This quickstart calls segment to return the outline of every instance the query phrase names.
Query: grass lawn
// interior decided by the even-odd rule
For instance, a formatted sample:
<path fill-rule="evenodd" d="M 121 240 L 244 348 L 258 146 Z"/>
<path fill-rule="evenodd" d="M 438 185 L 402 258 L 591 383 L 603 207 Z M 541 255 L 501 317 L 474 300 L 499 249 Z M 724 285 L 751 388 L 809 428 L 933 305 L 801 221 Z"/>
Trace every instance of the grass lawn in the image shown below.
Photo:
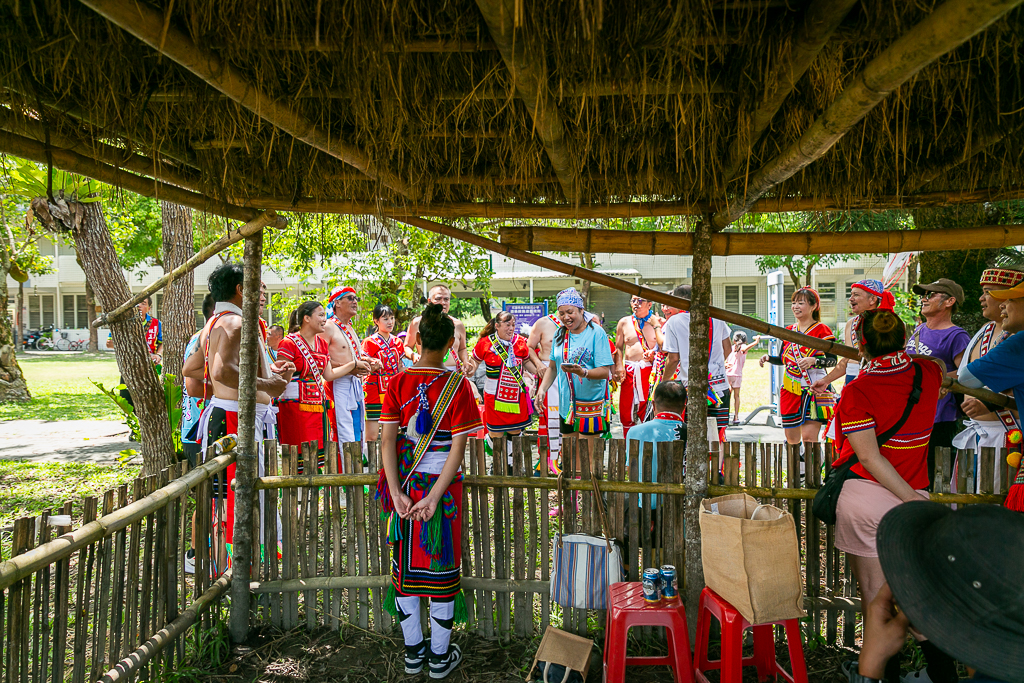
<path fill-rule="evenodd" d="M 15 519 L 22 516 L 34 516 L 48 509 L 56 511 L 68 500 L 74 502 L 73 517 L 79 520 L 83 513 L 83 499 L 131 481 L 139 474 L 142 466 L 134 465 L 124 466 L 86 463 L 48 462 L 31 462 L 15 460 L 0 460 L 0 490 L 4 491 L 0 499 L 0 526 L 7 526 Z"/>
<path fill-rule="evenodd" d="M 113 353 L 85 354 L 19 355 L 18 361 L 26 377 L 32 400 L 26 403 L 0 403 L 0 420 L 34 419 L 49 420 L 106 419 L 120 420 L 122 415 L 115 405 L 94 386 L 90 380 L 100 381 L 107 389 L 119 384 L 119 373 Z"/>

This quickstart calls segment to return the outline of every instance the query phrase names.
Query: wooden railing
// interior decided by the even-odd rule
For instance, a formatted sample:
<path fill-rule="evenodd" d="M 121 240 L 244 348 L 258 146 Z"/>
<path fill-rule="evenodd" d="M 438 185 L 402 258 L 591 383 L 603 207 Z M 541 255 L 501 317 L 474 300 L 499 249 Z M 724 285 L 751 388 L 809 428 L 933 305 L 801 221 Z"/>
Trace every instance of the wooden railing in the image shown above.
<path fill-rule="evenodd" d="M 212 448 L 208 462 L 190 471 L 185 462 L 84 501 L 84 518 L 71 521 L 72 503 L 35 517 L 18 518 L 0 546 L 0 615 L 0 658 L 4 682 L 64 682 L 134 680 L 146 666 L 150 675 L 174 670 L 186 660 L 185 637 L 191 632 L 198 650 L 201 630 L 211 627 L 209 609 L 230 585 L 230 571 L 216 576 L 210 567 L 212 477 L 234 462 L 235 454 L 229 451 L 215 457 Z M 195 576 L 185 574 L 183 562 L 193 528 L 197 539 Z"/>
<path fill-rule="evenodd" d="M 280 496 L 266 496 L 263 534 L 277 542 L 276 516 L 281 514 L 280 556 L 266 552 L 250 587 L 261 596 L 257 618 L 282 628 L 329 626 L 336 629 L 343 622 L 378 631 L 390 629 L 393 620 L 381 606 L 391 569 L 386 526 L 373 495 L 381 459 L 375 444 L 368 444 L 366 473 L 338 474 L 338 456 L 330 449 L 324 469 L 296 476 L 299 462 L 312 462 L 311 453 L 284 446 L 278 458 L 272 443 L 267 445 L 265 466 L 267 475 L 258 480 L 257 489 L 280 491 Z M 501 443 L 489 455 L 483 441 L 471 440 L 464 466 L 462 513 L 462 569 L 471 629 L 485 636 L 534 636 L 550 623 L 583 634 L 602 624 L 603 615 L 559 608 L 548 598 L 553 538 L 559 518 L 548 516 L 557 504 L 556 479 L 544 472 L 532 477 L 536 439 L 512 439 L 512 465 L 508 466 Z M 627 461 L 624 441 L 597 441 L 591 469 L 587 441 L 566 440 L 563 455 L 566 505 L 563 510 L 567 529 L 601 534 L 590 479 L 596 473 L 606 500 L 612 532 L 623 544 L 628 580 L 638 580 L 643 567 L 674 563 L 684 581 L 682 442 L 657 444 L 658 483 L 649 483 L 655 460 L 653 445 L 647 444 L 643 456 Z M 723 486 L 711 483 L 710 496 L 742 491 L 789 509 L 796 519 L 804 564 L 806 605 L 811 628 L 828 642 L 853 646 L 860 604 L 848 562 L 834 546 L 833 529 L 813 518 L 808 506 L 821 479 L 822 463 L 832 460 L 821 444 L 807 444 L 804 467 L 806 486 L 801 486 L 799 445 L 727 443 Z M 1003 496 L 993 485 L 995 454 L 986 448 L 976 473 L 973 452 L 939 453 L 935 501 L 966 504 L 999 503 Z M 360 444 L 344 444 L 341 455 L 343 472 L 363 472 Z M 958 491 L 977 485 L 980 494 L 949 493 L 954 457 L 960 460 Z M 713 445 L 710 469 L 718 477 L 718 449 Z M 659 495 L 656 524 L 652 524 L 651 495 Z M 1002 490 L 1010 478 L 1004 470 Z M 573 448 L 581 457 L 568 457 Z"/>

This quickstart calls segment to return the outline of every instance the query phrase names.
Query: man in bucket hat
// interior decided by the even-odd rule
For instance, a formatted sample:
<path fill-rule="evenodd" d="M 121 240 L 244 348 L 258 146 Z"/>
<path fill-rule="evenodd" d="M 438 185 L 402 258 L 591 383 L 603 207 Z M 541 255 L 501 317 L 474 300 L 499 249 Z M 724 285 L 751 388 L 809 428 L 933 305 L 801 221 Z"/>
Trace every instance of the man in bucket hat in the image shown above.
<path fill-rule="evenodd" d="M 851 672 L 851 683 L 869 683 L 882 680 L 889 661 L 903 648 L 910 626 L 932 646 L 976 670 L 973 681 L 1024 681 L 1024 592 L 1020 588 L 1019 575 L 1024 562 L 1024 516 L 993 505 L 971 506 L 956 512 L 941 504 L 922 501 L 907 503 L 891 510 L 880 523 L 877 538 L 879 557 L 887 583 L 865 611 L 865 634 L 858 665 Z"/>

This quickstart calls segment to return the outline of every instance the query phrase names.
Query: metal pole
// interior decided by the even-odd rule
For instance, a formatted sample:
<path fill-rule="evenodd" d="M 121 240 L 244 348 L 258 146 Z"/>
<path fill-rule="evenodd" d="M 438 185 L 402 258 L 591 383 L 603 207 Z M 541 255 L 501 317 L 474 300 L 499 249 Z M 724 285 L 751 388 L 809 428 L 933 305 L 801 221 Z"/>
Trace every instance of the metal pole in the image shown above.
<path fill-rule="evenodd" d="M 534 303 L 534 282 L 532 278 L 529 281 L 529 289 L 530 303 Z"/>
<path fill-rule="evenodd" d="M 236 462 L 234 520 L 232 546 L 232 572 L 238 580 L 232 582 L 229 630 L 232 641 L 236 643 L 246 642 L 249 629 L 249 580 L 253 555 L 254 540 L 252 536 L 253 520 L 254 485 L 257 478 L 258 436 L 255 432 L 256 386 L 259 368 L 259 306 L 263 236 L 261 231 L 245 239 L 243 263 L 244 273 L 238 393 L 238 452 Z"/>

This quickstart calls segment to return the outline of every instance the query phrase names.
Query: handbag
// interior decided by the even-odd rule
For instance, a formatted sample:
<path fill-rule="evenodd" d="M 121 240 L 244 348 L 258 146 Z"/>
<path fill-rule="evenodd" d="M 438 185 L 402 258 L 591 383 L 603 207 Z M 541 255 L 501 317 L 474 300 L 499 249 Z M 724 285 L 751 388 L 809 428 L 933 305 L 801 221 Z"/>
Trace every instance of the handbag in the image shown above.
<path fill-rule="evenodd" d="M 556 534 L 550 590 L 550 597 L 552 601 L 566 608 L 586 609 L 607 609 L 608 585 L 624 581 L 624 574 L 621 551 L 618 545 L 612 541 L 606 513 L 597 478 L 592 476 L 591 480 L 604 536 L 600 537 L 584 533 L 565 535 L 564 530 L 564 513 L 559 513 L 561 532 Z M 558 504 L 563 510 L 562 474 L 558 476 Z M 591 472 L 593 472 L 593 455 L 591 454 Z"/>
<path fill-rule="evenodd" d="M 815 495 L 812 504 L 812 511 L 815 517 L 829 525 L 835 525 L 837 504 L 844 482 L 848 479 L 858 477 L 850 469 L 860 461 L 855 452 L 840 466 L 832 469 Z M 902 415 L 894 425 L 876 437 L 879 448 L 883 445 L 899 431 L 908 419 L 914 407 L 919 401 L 921 394 L 922 371 L 918 363 L 914 362 L 914 378 L 912 388 Z"/>

